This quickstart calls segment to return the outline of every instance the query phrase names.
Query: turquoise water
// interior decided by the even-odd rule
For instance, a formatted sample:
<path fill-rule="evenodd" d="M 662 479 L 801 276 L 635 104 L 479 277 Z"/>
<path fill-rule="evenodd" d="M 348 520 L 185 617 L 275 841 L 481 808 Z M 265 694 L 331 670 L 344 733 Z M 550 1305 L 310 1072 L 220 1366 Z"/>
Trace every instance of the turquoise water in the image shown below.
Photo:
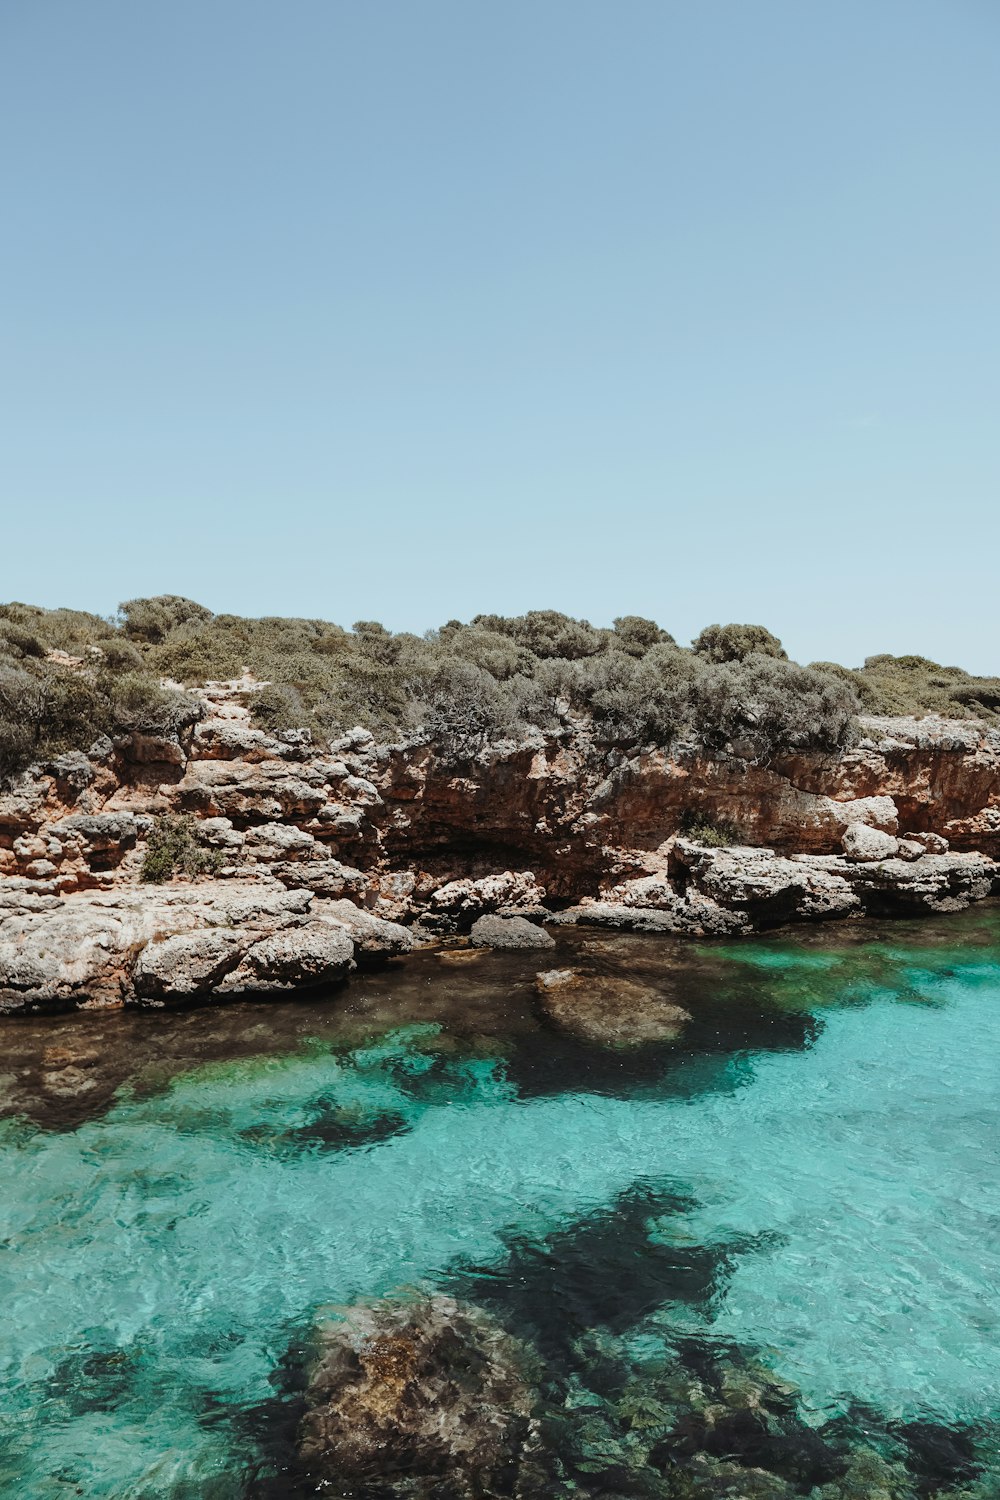
<path fill-rule="evenodd" d="M 630 1057 L 563 1043 L 537 1025 L 469 1043 L 439 1022 L 403 1025 L 348 1046 L 324 1036 L 190 1068 L 156 1088 L 122 1086 L 110 1107 L 63 1130 L 44 1130 L 21 1114 L 2 1121 L 0 1496 L 242 1497 L 267 1469 L 249 1415 L 276 1403 L 281 1365 L 320 1309 L 413 1285 L 455 1286 L 486 1268 L 500 1291 L 516 1244 L 559 1244 L 558 1235 L 604 1214 L 614 1240 L 615 1213 L 647 1194 L 632 1240 L 597 1242 L 589 1264 L 549 1290 L 569 1318 L 583 1272 L 613 1306 L 622 1297 L 622 1254 L 654 1267 L 663 1245 L 712 1268 L 698 1289 L 644 1272 L 622 1314 L 638 1356 L 685 1333 L 752 1346 L 801 1391 L 804 1412 L 818 1424 L 862 1401 L 891 1419 L 971 1422 L 1000 1415 L 1000 951 L 981 936 L 963 945 L 960 925 L 937 941 L 893 931 L 888 944 L 770 942 L 709 952 L 678 980 L 693 1026 L 681 1044 Z M 636 941 L 635 960 L 647 974 L 676 950 Z M 618 938 L 603 961 L 629 972 L 631 950 Z M 484 972 L 471 969 L 458 980 L 473 1006 Z M 506 969 L 504 984 L 527 991 L 531 971 Z"/>

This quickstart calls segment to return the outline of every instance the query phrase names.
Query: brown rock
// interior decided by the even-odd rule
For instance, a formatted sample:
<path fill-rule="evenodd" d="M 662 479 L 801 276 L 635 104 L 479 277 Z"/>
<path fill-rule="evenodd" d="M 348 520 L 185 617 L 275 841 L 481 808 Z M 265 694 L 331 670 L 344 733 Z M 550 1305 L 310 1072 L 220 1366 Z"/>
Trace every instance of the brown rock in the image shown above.
<path fill-rule="evenodd" d="M 300 1453 L 316 1479 L 352 1490 L 376 1483 L 381 1495 L 482 1497 L 511 1492 L 533 1405 L 526 1352 L 482 1311 L 439 1295 L 403 1303 L 381 1303 L 349 1310 L 341 1322 L 329 1324 L 321 1331 L 319 1355 L 308 1388 L 309 1409 L 300 1428 Z"/>
<path fill-rule="evenodd" d="M 675 1041 L 691 1017 L 683 1008 L 667 999 L 654 988 L 630 980 L 602 974 L 591 974 L 575 968 L 562 968 L 536 974 L 536 988 L 543 1013 L 557 1026 L 585 1040 L 607 1046 L 624 1047 Z"/>

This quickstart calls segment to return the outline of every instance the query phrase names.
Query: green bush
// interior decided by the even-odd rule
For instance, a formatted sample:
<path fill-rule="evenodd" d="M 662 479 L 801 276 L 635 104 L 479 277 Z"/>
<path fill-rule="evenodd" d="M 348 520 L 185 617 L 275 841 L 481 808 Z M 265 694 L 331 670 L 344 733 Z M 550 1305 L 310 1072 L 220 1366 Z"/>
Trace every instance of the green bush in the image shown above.
<path fill-rule="evenodd" d="M 787 660 L 787 655 L 779 639 L 761 625 L 749 624 L 716 625 L 705 627 L 693 643 L 693 650 L 713 663 L 724 663 L 743 660 L 750 655 L 754 654 Z"/>
<path fill-rule="evenodd" d="M 150 833 L 146 852 L 141 870 L 141 881 L 148 883 L 163 883 L 178 874 L 194 877 L 204 874 L 215 874 L 224 866 L 225 858 L 222 851 L 208 849 L 197 840 L 198 821 L 193 816 L 169 814 L 157 818 Z"/>
<path fill-rule="evenodd" d="M 122 618 L 121 628 L 125 636 L 132 640 L 153 644 L 163 641 L 176 627 L 211 620 L 212 614 L 207 608 L 181 596 L 162 595 L 149 598 L 134 599 L 120 604 L 119 611 Z"/>
<path fill-rule="evenodd" d="M 538 659 L 533 652 L 509 635 L 480 626 L 466 626 L 451 621 L 427 644 L 487 671 L 500 682 L 517 676 L 532 677 L 538 665 Z"/>
<path fill-rule="evenodd" d="M 86 748 L 100 735 L 109 732 L 115 724 L 111 707 L 90 676 L 43 662 L 29 670 L 0 663 L 0 775 L 7 776 L 24 768 L 33 761 L 52 758 L 68 750 Z"/>
<path fill-rule="evenodd" d="M 103 670 L 111 674 L 142 672 L 144 668 L 144 659 L 141 651 L 133 642 L 121 637 L 113 637 L 94 648 L 95 654 L 99 651 L 98 663 Z"/>
<path fill-rule="evenodd" d="M 17 622 L 0 617 L 0 659 L 6 658 L 16 660 L 22 659 L 26 657 L 40 659 L 46 655 L 46 646 L 30 628 Z"/>
<path fill-rule="evenodd" d="M 688 654 L 662 642 L 637 660 L 621 650 L 572 664 L 561 684 L 573 707 L 591 715 L 596 736 L 602 743 L 667 746 L 681 733 L 688 711 L 691 675 Z"/>
<path fill-rule="evenodd" d="M 918 656 L 875 656 L 857 671 L 824 661 L 803 669 L 789 662 L 780 641 L 761 625 L 709 625 L 686 650 L 652 619 L 624 614 L 608 630 L 548 609 L 517 616 L 477 615 L 470 624 L 452 620 L 423 636 L 391 632 L 377 621 L 358 621 L 350 632 L 324 619 L 219 615 L 178 595 L 126 601 L 117 622 L 75 610 L 46 610 L 18 602 L 0 605 L 0 775 L 73 748 L 86 748 L 101 734 L 180 733 L 199 715 L 197 700 L 160 684 L 159 678 L 190 686 L 250 674 L 264 687 L 246 695 L 255 722 L 273 734 L 303 726 L 321 741 L 360 724 L 385 741 L 416 732 L 436 740 L 449 755 L 468 754 L 492 740 L 522 735 L 529 727 L 566 732 L 589 725 L 596 747 L 640 748 L 681 743 L 757 761 L 799 748 L 837 749 L 849 741 L 853 712 L 927 714 L 1000 720 L 1000 678 L 976 677 Z M 77 658 L 79 667 L 52 658 L 53 651 Z"/>
<path fill-rule="evenodd" d="M 616 618 L 613 623 L 613 634 L 610 644 L 623 650 L 636 657 L 641 657 L 654 646 L 661 644 L 675 645 L 674 638 L 653 621 L 638 616 L 630 615 Z"/>
<path fill-rule="evenodd" d="M 694 684 L 692 696 L 693 725 L 701 743 L 710 751 L 733 754 L 752 763 L 763 763 L 781 753 L 805 749 L 842 750 L 851 740 L 858 703 L 848 684 L 838 677 L 767 656 L 752 654 L 743 660 L 710 665 Z"/>
<path fill-rule="evenodd" d="M 270 734 L 276 735 L 288 730 L 314 727 L 312 711 L 306 706 L 301 693 L 289 684 L 278 683 L 269 685 L 253 693 L 250 702 L 253 723 Z"/>
<path fill-rule="evenodd" d="M 579 659 L 593 655 L 605 649 L 609 632 L 596 629 L 586 620 L 576 620 L 557 611 L 531 611 L 521 617 L 505 617 L 494 615 L 478 615 L 473 618 L 472 624 L 493 632 L 510 637 L 538 657 L 549 658 Z"/>
<path fill-rule="evenodd" d="M 894 715 L 920 715 L 934 713 L 953 718 L 992 718 L 1000 708 L 1000 678 L 972 676 L 958 667 L 945 667 L 919 655 L 897 656 L 882 654 L 867 658 L 863 667 L 855 674 L 862 685 L 862 701 L 866 712 Z"/>
<path fill-rule="evenodd" d="M 689 808 L 681 818 L 681 832 L 688 838 L 704 847 L 715 848 L 730 847 L 741 842 L 740 834 L 733 824 L 723 819 L 710 819 L 701 811 Z"/>
<path fill-rule="evenodd" d="M 459 757 L 474 753 L 490 741 L 521 736 L 530 720 L 537 721 L 543 712 L 542 698 L 536 685 L 528 679 L 517 677 L 501 684 L 488 672 L 470 662 L 446 656 L 420 687 L 420 696 L 411 700 L 410 713 L 412 725 L 449 752 Z"/>
<path fill-rule="evenodd" d="M 129 671 L 119 676 L 108 673 L 98 680 L 109 707 L 112 732 L 117 734 L 133 731 L 152 735 L 173 736 L 190 727 L 202 717 L 204 710 L 200 701 L 184 693 L 162 687 L 145 673 Z"/>

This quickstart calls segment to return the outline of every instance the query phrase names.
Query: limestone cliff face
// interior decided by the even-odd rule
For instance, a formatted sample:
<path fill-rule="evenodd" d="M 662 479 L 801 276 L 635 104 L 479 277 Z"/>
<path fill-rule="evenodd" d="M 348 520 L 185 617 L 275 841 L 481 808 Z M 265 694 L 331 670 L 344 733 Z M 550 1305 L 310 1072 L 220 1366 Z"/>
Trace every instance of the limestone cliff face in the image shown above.
<path fill-rule="evenodd" d="M 802 755 L 763 766 L 652 751 L 607 762 L 583 735 L 490 748 L 462 764 L 440 758 L 429 746 L 385 747 L 359 729 L 330 749 L 313 746 L 302 732 L 274 738 L 251 726 L 247 709 L 220 694 L 206 697 L 208 713 L 187 744 L 136 736 L 116 747 L 104 741 L 89 754 L 66 755 L 0 793 L 0 877 L 16 877 L 44 894 L 107 886 L 136 877 L 154 816 L 186 812 L 200 821 L 202 836 L 245 874 L 263 868 L 320 882 L 331 861 L 358 867 L 369 890 L 391 871 L 425 872 L 442 879 L 529 868 L 554 898 L 593 894 L 627 871 L 658 867 L 650 857 L 694 818 L 730 828 L 741 843 L 788 853 L 839 854 L 847 826 L 861 822 L 894 833 L 937 832 L 955 849 L 1000 855 L 1000 731 L 962 720 L 867 719 L 861 745 L 841 756 Z"/>
<path fill-rule="evenodd" d="M 64 906 L 110 893 L 151 909 L 158 891 L 139 882 L 148 840 L 158 816 L 186 813 L 200 843 L 215 852 L 217 890 L 232 882 L 311 893 L 310 923 L 328 903 L 347 900 L 380 918 L 464 931 L 484 911 L 519 910 L 539 920 L 574 902 L 584 918 L 698 933 L 741 930 L 795 917 L 810 919 L 890 910 L 953 909 L 998 887 L 1000 844 L 1000 732 L 975 723 L 936 719 L 867 719 L 859 746 L 839 756 L 800 755 L 762 767 L 683 752 L 600 756 L 585 733 L 494 747 L 458 763 L 424 745 L 381 746 L 363 729 L 321 748 L 300 730 L 275 738 L 254 727 L 238 693 L 220 687 L 203 693 L 207 714 L 185 743 L 137 736 L 116 745 L 106 741 L 25 774 L 0 796 L 0 910 L 10 919 L 29 897 Z M 682 836 L 692 820 L 725 826 L 735 849 L 705 852 Z M 7 934 L 0 919 L 0 989 Z"/>
<path fill-rule="evenodd" d="M 377 868 L 419 864 L 437 872 L 480 874 L 503 867 L 530 868 L 554 898 L 594 895 L 628 873 L 661 869 L 657 854 L 692 818 L 731 827 L 738 842 L 786 853 L 839 854 L 845 829 L 858 822 L 894 833 L 937 833 L 954 849 L 1000 854 L 1000 733 L 982 726 L 930 719 L 865 720 L 865 737 L 857 748 L 839 757 L 799 756 L 764 767 L 653 751 L 620 760 L 611 769 L 585 740 L 542 743 L 487 753 L 460 768 L 442 762 L 426 747 L 375 753 L 370 775 L 381 801 L 367 809 L 357 835 L 343 843 Z"/>

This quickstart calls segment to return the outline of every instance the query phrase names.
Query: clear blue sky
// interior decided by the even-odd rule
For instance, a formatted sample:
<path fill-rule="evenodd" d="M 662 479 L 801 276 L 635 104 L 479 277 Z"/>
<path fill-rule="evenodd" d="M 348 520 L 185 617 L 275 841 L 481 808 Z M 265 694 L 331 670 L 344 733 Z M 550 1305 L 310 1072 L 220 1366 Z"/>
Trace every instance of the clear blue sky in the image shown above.
<path fill-rule="evenodd" d="M 978 669 L 1000 669 L 996 624 L 1000 496 L 1000 8 L 996 0 L 337 0 L 0 0 L 3 315 L 0 336 L 0 596 L 109 612 L 126 596 L 178 591 L 223 611 L 373 618 L 418 631 L 457 615 L 553 606 L 604 624 L 622 611 L 653 615 L 683 641 L 712 620 L 762 620 L 802 659 L 912 650 Z"/>

